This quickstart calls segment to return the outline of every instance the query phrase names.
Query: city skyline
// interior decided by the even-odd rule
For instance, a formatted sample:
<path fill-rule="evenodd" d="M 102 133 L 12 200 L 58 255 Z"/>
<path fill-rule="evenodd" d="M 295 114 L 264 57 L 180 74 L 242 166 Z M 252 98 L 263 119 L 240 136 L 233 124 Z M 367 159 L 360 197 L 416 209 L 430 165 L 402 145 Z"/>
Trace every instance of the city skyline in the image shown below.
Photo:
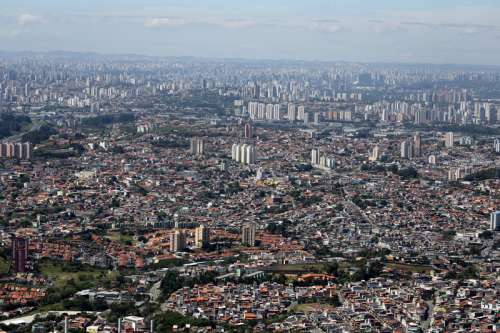
<path fill-rule="evenodd" d="M 4 3 L 4 11 L 0 17 L 0 39 L 3 51 L 29 51 L 42 52 L 59 50 L 108 54 L 141 54 L 155 56 L 192 56 L 206 58 L 280 59 L 366 62 L 500 65 L 495 55 L 500 49 L 500 26 L 496 22 L 500 9 L 500 4 L 490 1 L 440 1 L 438 5 L 430 1 L 421 1 L 417 3 L 401 3 L 389 0 L 372 4 L 367 1 L 315 1 L 306 3 L 275 1 L 271 4 L 260 1 L 250 4 L 232 3 L 223 0 L 202 2 L 196 1 L 144 1 L 140 4 L 130 1 L 109 1 L 102 3 L 95 1 L 64 3 L 60 1 L 47 1 L 41 4 L 31 1 L 9 1 Z"/>

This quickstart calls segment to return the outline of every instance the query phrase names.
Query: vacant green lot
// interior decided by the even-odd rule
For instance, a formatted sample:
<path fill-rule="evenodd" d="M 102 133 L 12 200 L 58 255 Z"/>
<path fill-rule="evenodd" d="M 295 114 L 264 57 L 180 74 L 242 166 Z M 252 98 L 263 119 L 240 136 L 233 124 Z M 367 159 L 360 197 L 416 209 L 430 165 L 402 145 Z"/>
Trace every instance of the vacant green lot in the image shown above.
<path fill-rule="evenodd" d="M 55 282 L 55 286 L 62 288 L 66 286 L 69 281 L 73 282 L 77 285 L 87 285 L 90 287 L 107 274 L 104 270 L 86 266 L 81 268 L 73 266 L 69 264 L 46 260 L 40 262 L 38 267 L 40 272 L 45 278 L 49 278 Z"/>
<path fill-rule="evenodd" d="M 120 233 L 121 232 L 111 232 L 107 234 L 106 238 L 107 238 L 113 241 L 118 242 L 124 245 L 130 245 L 134 244 L 134 240 L 133 236 L 129 235 L 125 235 Z"/>
<path fill-rule="evenodd" d="M 9 272 L 10 264 L 7 260 L 1 257 L 0 258 L 0 276 L 7 274 Z"/>
<path fill-rule="evenodd" d="M 428 273 L 433 270 L 435 270 L 433 268 L 429 266 L 417 265 L 404 264 L 396 263 L 388 263 L 387 262 L 386 267 L 393 269 L 396 269 L 402 271 L 416 273 Z"/>

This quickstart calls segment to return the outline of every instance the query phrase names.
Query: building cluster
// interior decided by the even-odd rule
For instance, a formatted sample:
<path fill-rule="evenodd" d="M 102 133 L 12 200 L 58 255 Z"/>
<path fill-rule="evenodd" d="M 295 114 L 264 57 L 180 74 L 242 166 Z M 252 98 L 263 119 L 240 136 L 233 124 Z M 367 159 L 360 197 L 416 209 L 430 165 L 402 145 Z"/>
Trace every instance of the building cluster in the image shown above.
<path fill-rule="evenodd" d="M 22 143 L 0 143 L 0 158 L 14 158 L 24 160 L 28 160 L 32 158 L 33 150 L 32 144 L 29 142 Z"/>
<path fill-rule="evenodd" d="M 314 167 L 329 169 L 333 169 L 335 166 L 335 159 L 324 155 L 321 155 L 321 152 L 319 148 L 315 148 L 311 150 L 311 165 Z"/>
<path fill-rule="evenodd" d="M 255 164 L 256 160 L 256 149 L 255 145 L 249 144 L 234 144 L 232 145 L 231 154 L 231 159 L 242 164 L 247 165 Z"/>

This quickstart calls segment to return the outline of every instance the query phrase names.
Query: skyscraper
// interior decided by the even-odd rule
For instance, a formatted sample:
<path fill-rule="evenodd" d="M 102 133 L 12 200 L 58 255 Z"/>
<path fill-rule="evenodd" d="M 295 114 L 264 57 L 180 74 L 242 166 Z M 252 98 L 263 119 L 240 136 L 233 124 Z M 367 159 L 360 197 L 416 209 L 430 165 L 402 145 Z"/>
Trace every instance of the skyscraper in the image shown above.
<path fill-rule="evenodd" d="M 420 133 L 417 132 L 413 137 L 413 156 L 416 157 L 421 157 L 421 137 Z"/>
<path fill-rule="evenodd" d="M 275 104 L 273 108 L 273 119 L 276 120 L 280 120 L 280 104 Z"/>
<path fill-rule="evenodd" d="M 454 133 L 452 132 L 447 132 L 445 136 L 445 144 L 446 148 L 453 148 L 454 144 Z"/>
<path fill-rule="evenodd" d="M 249 139 L 253 137 L 253 127 L 251 123 L 246 123 L 244 129 L 244 134 L 245 138 Z"/>
<path fill-rule="evenodd" d="M 299 120 L 304 120 L 305 116 L 305 108 L 304 106 L 300 106 L 298 107 L 297 118 Z"/>
<path fill-rule="evenodd" d="M 255 240 L 256 228 L 255 224 L 251 223 L 244 225 L 242 229 L 242 244 L 250 246 L 254 246 L 255 244 Z"/>
<path fill-rule="evenodd" d="M 409 159 L 412 157 L 413 153 L 413 147 L 412 142 L 406 140 L 401 143 L 401 158 L 408 159 Z"/>
<path fill-rule="evenodd" d="M 209 230 L 206 226 L 202 225 L 201 225 L 195 229 L 195 246 L 198 248 L 204 248 L 208 246 L 209 242 Z"/>
<path fill-rule="evenodd" d="M 288 103 L 288 120 L 291 122 L 293 122 L 297 120 L 297 115 L 296 108 L 294 104 L 290 103 L 289 105 Z"/>
<path fill-rule="evenodd" d="M 318 148 L 313 148 L 311 152 L 311 165 L 316 166 L 314 165 L 319 165 L 320 161 L 320 149 Z"/>
<path fill-rule="evenodd" d="M 26 160 L 30 160 L 32 155 L 32 146 L 30 142 L 26 142 L 22 144 L 21 158 Z"/>
<path fill-rule="evenodd" d="M 380 153 L 380 149 L 378 145 L 376 145 L 373 149 L 369 157 L 369 160 L 372 161 L 377 161 L 379 158 Z"/>
<path fill-rule="evenodd" d="M 14 236 L 12 242 L 12 262 L 14 271 L 19 273 L 23 273 L 27 271 L 28 248 L 29 242 L 27 239 L 20 237 Z"/>
<path fill-rule="evenodd" d="M 204 143 L 203 139 L 197 138 L 191 138 L 190 143 L 190 152 L 191 154 L 199 156 L 199 155 L 203 155 L 204 151 Z"/>
<path fill-rule="evenodd" d="M 492 213 L 491 214 L 491 230 L 494 231 L 500 231 L 500 211 L 496 211 Z"/>
<path fill-rule="evenodd" d="M 171 233 L 170 240 L 170 251 L 173 252 L 179 252 L 185 249 L 186 245 L 186 238 L 184 233 L 180 230 L 176 229 L 172 235 Z"/>
<path fill-rule="evenodd" d="M 241 144 L 233 144 L 231 153 L 232 159 L 240 163 L 245 164 L 254 164 L 256 160 L 256 150 L 254 145 L 245 144 L 239 145 Z"/>
<path fill-rule="evenodd" d="M 496 153 L 500 153 L 500 139 L 495 139 L 494 142 L 493 146 L 494 150 Z"/>

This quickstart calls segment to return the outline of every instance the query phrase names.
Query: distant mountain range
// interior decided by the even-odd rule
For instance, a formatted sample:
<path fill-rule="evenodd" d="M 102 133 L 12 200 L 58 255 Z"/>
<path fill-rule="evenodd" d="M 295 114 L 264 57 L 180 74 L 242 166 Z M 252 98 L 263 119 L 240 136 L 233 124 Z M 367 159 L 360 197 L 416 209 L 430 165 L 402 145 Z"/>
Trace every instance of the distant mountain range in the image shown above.
<path fill-rule="evenodd" d="M 426 67 L 434 69 L 449 70 L 459 70 L 470 71 L 491 70 L 496 71 L 500 70 L 500 65 L 482 65 L 460 64 L 441 64 L 419 63 L 400 63 L 396 62 L 392 63 L 377 62 L 367 63 L 347 61 L 322 61 L 291 59 L 256 59 L 234 58 L 213 58 L 190 56 L 156 56 L 137 54 L 109 54 L 93 52 L 88 52 L 68 51 L 58 50 L 42 52 L 34 51 L 8 51 L 0 50 L 0 58 L 9 59 L 15 59 L 21 57 L 31 58 L 71 60 L 115 61 L 162 61 L 189 62 L 198 62 L 217 63 L 224 62 L 228 63 L 271 64 L 294 65 L 303 65 L 322 64 L 326 65 L 339 64 L 357 64 L 378 67 L 384 67 L 419 68 Z"/>

